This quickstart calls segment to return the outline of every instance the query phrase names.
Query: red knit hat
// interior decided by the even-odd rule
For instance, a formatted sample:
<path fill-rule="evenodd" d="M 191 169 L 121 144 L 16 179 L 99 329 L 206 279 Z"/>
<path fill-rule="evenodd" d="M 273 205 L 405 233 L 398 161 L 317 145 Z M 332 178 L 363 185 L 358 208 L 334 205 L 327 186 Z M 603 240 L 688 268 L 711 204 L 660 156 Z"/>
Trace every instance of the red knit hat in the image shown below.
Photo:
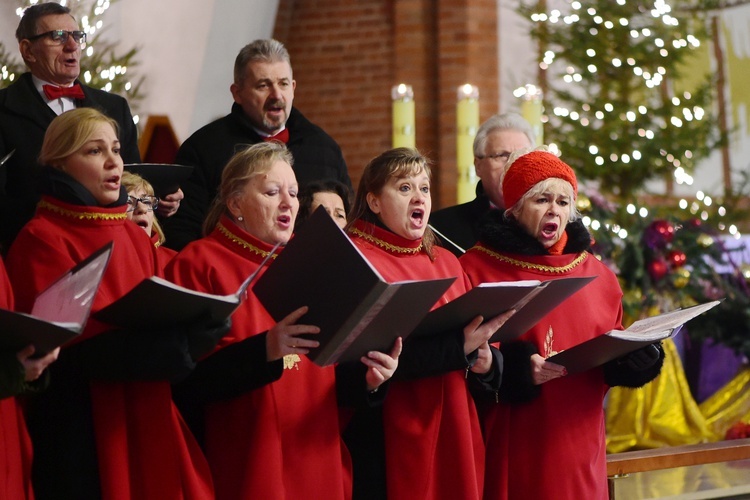
<path fill-rule="evenodd" d="M 506 208 L 512 208 L 528 190 L 538 183 L 549 178 L 558 178 L 567 181 L 573 186 L 574 198 L 577 194 L 577 182 L 575 174 L 571 168 L 554 154 L 547 151 L 534 150 L 521 156 L 512 162 L 506 171 L 502 184 L 503 197 Z"/>

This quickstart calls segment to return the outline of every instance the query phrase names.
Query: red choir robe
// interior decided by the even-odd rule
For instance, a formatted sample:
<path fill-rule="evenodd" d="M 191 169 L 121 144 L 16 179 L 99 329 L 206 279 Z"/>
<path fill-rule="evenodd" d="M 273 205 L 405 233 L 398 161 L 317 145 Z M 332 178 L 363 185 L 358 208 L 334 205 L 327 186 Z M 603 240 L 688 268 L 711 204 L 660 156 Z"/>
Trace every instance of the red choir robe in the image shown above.
<path fill-rule="evenodd" d="M 90 383 L 92 419 L 102 498 L 107 500 L 152 499 L 213 499 L 213 488 L 207 463 L 198 445 L 172 402 L 170 383 L 166 381 L 92 381 Z M 43 197 L 32 220 L 24 227 L 9 251 L 7 262 L 8 272 L 16 294 L 18 310 L 29 312 L 37 294 L 68 270 L 109 242 L 114 242 L 111 258 L 92 307 L 92 314 L 113 302 L 156 271 L 155 249 L 141 228 L 126 221 L 125 206 L 106 208 L 72 205 L 50 197 Z M 90 318 L 78 343 L 112 328 Z M 65 345 L 57 364 L 65 357 Z M 48 419 L 59 418 L 57 414 L 49 414 Z M 60 456 L 65 456 L 65 450 L 59 450 Z M 39 448 L 46 443 L 34 443 Z M 72 429 L 76 422 L 69 422 Z"/>
<path fill-rule="evenodd" d="M 383 423 L 385 438 L 387 493 L 389 499 L 457 499 L 468 500 L 481 498 L 484 467 L 484 450 L 476 408 L 467 387 L 465 370 L 455 370 L 442 375 L 412 380 L 392 380 L 383 408 Z M 471 287 L 456 257 L 444 248 L 433 247 L 434 262 L 421 249 L 421 240 L 409 240 L 371 224 L 358 219 L 349 233 L 355 244 L 388 282 L 458 277 L 434 308 L 444 304 L 467 292 Z"/>
<path fill-rule="evenodd" d="M 159 242 L 159 236 L 157 232 L 153 232 L 151 236 L 151 241 L 156 249 L 157 268 L 161 274 L 169 262 L 177 255 L 177 251 L 174 250 L 165 246 Z"/>
<path fill-rule="evenodd" d="M 283 359 L 283 374 L 278 379 L 230 399 L 209 402 L 205 407 L 204 447 L 213 475 L 218 499 L 237 500 L 245 499 L 292 500 L 305 498 L 346 499 L 351 497 L 351 461 L 340 437 L 334 367 L 320 368 L 304 356 L 290 355 Z M 247 233 L 225 216 L 210 235 L 185 247 L 167 268 L 167 276 L 180 285 L 200 291 L 222 295 L 233 294 L 248 276 L 255 271 L 272 247 Z M 217 351 L 266 331 L 276 324 L 251 291 L 232 316 L 232 329 L 219 343 Z M 255 362 L 265 362 L 265 343 L 261 343 L 262 357 Z M 234 380 L 219 380 L 219 384 L 226 386 L 234 384 Z"/>
<path fill-rule="evenodd" d="M 482 415 L 486 452 L 485 499 L 608 499 L 603 402 L 608 388 L 600 368 L 555 379 L 540 386 L 540 395 L 530 402 L 521 404 L 494 403 Z M 488 282 L 523 280 L 547 280 L 561 277 L 592 276 L 598 277 L 547 315 L 519 339 L 532 343 L 543 357 L 569 348 L 591 338 L 622 326 L 621 289 L 613 272 L 588 252 L 558 255 L 531 256 L 521 255 L 502 255 L 479 243 L 459 259 L 473 285 Z"/>
<path fill-rule="evenodd" d="M 33 500 L 34 496 L 31 485 L 31 473 L 32 447 L 25 423 L 22 410 L 15 397 L 8 397 L 0 400 L 0 498 L 23 500 Z M 4 266 L 0 260 L 0 307 L 7 310 L 14 310 L 14 300 L 11 286 Z"/>

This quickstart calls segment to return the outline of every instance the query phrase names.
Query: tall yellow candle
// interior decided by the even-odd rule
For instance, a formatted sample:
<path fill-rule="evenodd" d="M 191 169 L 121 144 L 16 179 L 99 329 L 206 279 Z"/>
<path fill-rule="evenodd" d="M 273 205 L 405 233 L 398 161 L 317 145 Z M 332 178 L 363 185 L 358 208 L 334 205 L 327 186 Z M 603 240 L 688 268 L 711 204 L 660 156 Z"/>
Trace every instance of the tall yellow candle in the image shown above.
<path fill-rule="evenodd" d="M 473 165 L 474 161 L 473 144 L 479 125 L 479 92 L 477 87 L 468 83 L 458 87 L 457 96 L 457 141 L 456 145 L 457 157 L 457 203 L 464 203 L 474 199 L 477 180 L 476 173 Z"/>
<path fill-rule="evenodd" d="M 534 85 L 528 84 L 520 88 L 514 94 L 521 98 L 520 113 L 521 115 L 531 126 L 536 138 L 536 146 L 543 145 L 543 135 L 542 116 L 543 112 L 542 91 Z"/>
<path fill-rule="evenodd" d="M 403 147 L 415 148 L 415 105 L 412 87 L 403 83 L 393 87 L 391 92 L 392 102 L 392 148 Z"/>

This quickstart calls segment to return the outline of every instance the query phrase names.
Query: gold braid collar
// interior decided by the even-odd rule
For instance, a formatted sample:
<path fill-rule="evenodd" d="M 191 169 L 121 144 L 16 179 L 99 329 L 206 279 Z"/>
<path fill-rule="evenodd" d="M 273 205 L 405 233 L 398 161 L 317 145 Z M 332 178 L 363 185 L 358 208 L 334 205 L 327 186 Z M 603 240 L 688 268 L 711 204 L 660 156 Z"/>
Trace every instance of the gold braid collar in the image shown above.
<path fill-rule="evenodd" d="M 423 249 L 423 244 L 420 242 L 419 246 L 412 248 L 402 247 L 391 244 L 353 227 L 348 230 L 349 232 L 392 253 L 416 255 L 418 253 Z"/>
<path fill-rule="evenodd" d="M 80 212 L 82 211 L 70 210 L 44 200 L 38 202 L 38 207 L 63 216 L 84 220 L 123 220 L 127 218 L 126 212 L 118 213 Z"/>
<path fill-rule="evenodd" d="M 586 260 L 588 256 L 587 252 L 582 252 L 570 263 L 566 265 L 558 267 L 531 263 L 524 261 L 511 258 L 500 254 L 480 245 L 476 245 L 469 250 L 472 251 L 481 251 L 501 261 L 517 267 L 550 273 L 560 274 L 568 272 L 576 267 Z"/>
<path fill-rule="evenodd" d="M 224 236 L 234 243 L 263 258 L 267 257 L 271 253 L 261 249 L 242 239 L 235 235 L 220 222 L 219 221 L 217 228 Z M 272 259 L 276 258 L 278 254 L 273 254 Z"/>

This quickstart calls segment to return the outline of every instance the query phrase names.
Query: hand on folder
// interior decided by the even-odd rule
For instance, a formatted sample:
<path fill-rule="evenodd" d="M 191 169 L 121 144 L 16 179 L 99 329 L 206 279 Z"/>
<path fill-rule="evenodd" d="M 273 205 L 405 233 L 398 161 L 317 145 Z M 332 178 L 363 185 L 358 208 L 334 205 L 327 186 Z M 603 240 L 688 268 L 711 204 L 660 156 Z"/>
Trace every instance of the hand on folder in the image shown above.
<path fill-rule="evenodd" d="M 532 380 L 535 385 L 539 385 L 554 379 L 567 375 L 567 371 L 564 366 L 548 361 L 539 354 L 533 354 L 531 358 Z"/>
<path fill-rule="evenodd" d="M 485 343 L 488 342 L 494 333 L 505 324 L 505 323 L 516 311 L 512 309 L 497 316 L 483 324 L 484 319 L 482 316 L 478 316 L 467 325 L 464 329 L 464 353 L 468 355 L 478 349 Z"/>
<path fill-rule="evenodd" d="M 637 371 L 644 371 L 655 365 L 660 359 L 662 350 L 660 341 L 659 343 L 650 344 L 642 348 L 632 352 L 618 360 L 619 362 L 624 363 L 632 370 Z"/>
<path fill-rule="evenodd" d="M 478 348 L 477 355 L 477 359 L 471 367 L 470 372 L 478 374 L 487 374 L 492 368 L 493 357 L 490 348 L 489 343 L 486 342 Z"/>
<path fill-rule="evenodd" d="M 162 217 L 170 217 L 176 213 L 179 209 L 181 200 L 184 199 L 184 194 L 182 190 L 178 188 L 176 192 L 168 194 L 160 199 L 157 209 L 157 213 Z"/>
<path fill-rule="evenodd" d="M 295 354 L 297 355 L 306 354 L 312 349 L 319 346 L 319 341 L 307 339 L 304 335 L 320 333 L 320 329 L 316 326 L 300 324 L 295 324 L 308 310 L 308 306 L 303 306 L 290 313 L 275 325 L 268 332 L 266 340 L 267 357 L 268 361 L 274 361 L 280 359 L 289 354 Z"/>
<path fill-rule="evenodd" d="M 399 336 L 394 343 L 390 353 L 385 353 L 377 351 L 371 351 L 361 358 L 361 362 L 367 366 L 366 381 L 368 391 L 372 392 L 378 389 L 381 385 L 392 377 L 398 366 L 398 359 L 402 351 L 403 341 Z"/>
<path fill-rule="evenodd" d="M 33 357 L 36 348 L 30 344 L 16 354 L 18 360 L 24 368 L 24 380 L 27 382 L 31 382 L 39 378 L 46 368 L 57 359 L 60 349 L 59 347 L 53 350 L 41 357 Z"/>

